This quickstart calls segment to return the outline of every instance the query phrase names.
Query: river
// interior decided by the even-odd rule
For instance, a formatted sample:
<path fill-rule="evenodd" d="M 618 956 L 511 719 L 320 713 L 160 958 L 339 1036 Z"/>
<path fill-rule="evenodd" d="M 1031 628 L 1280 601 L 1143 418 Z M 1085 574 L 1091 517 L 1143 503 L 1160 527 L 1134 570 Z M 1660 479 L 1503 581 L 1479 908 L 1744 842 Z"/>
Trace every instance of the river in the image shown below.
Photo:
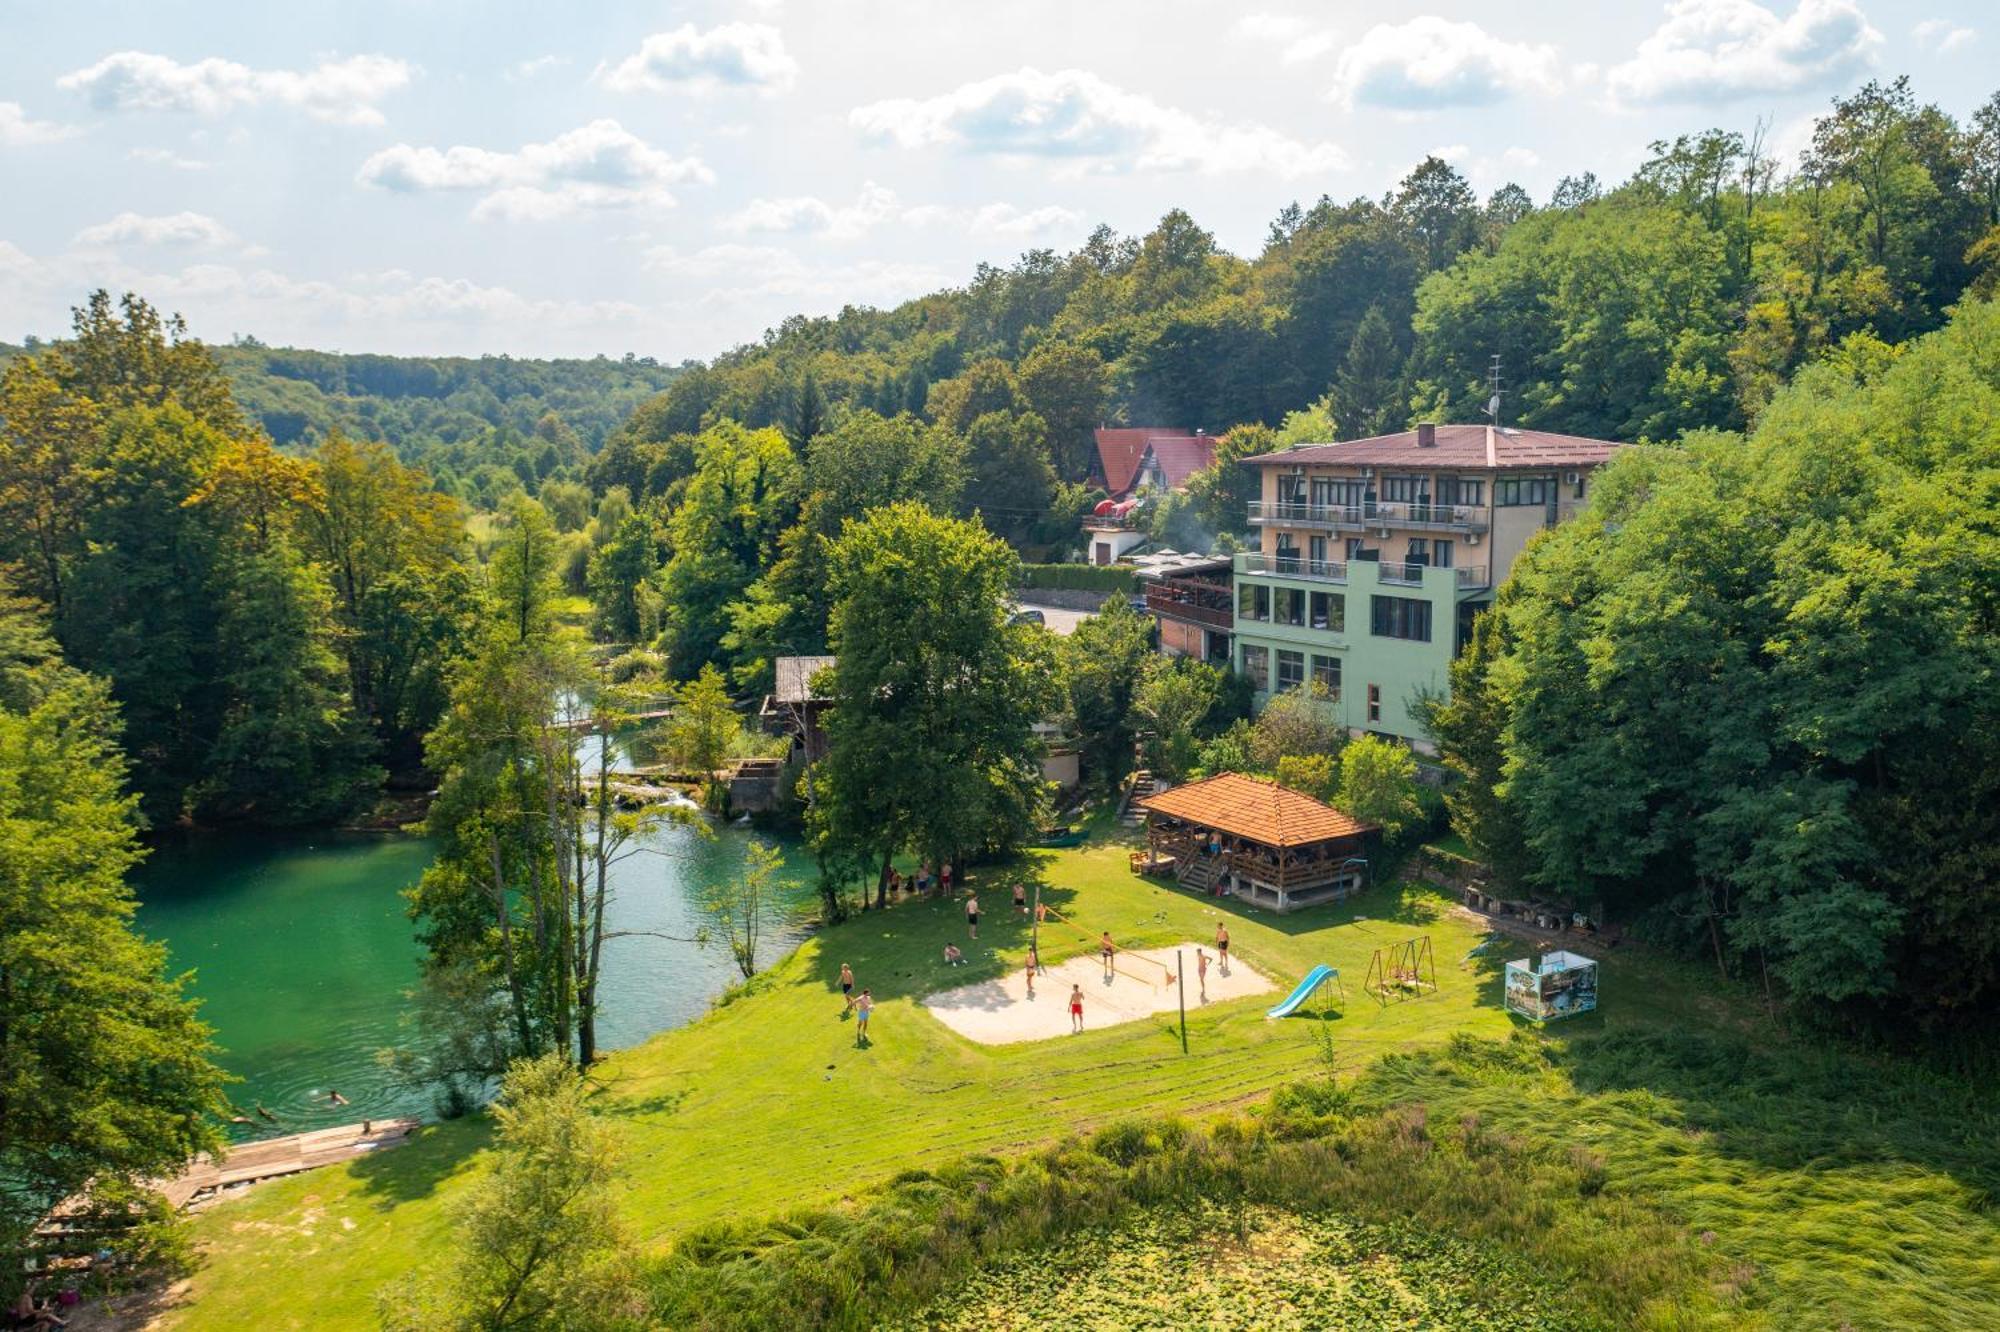
<path fill-rule="evenodd" d="M 160 848 L 135 876 L 141 931 L 167 944 L 175 970 L 195 973 L 191 989 L 215 1035 L 223 1068 L 240 1079 L 229 1094 L 246 1115 L 259 1103 L 278 1118 L 243 1132 L 296 1131 L 373 1116 L 432 1113 L 428 1090 L 397 1085 L 376 1059 L 378 1050 L 412 1040 L 402 1019 L 421 958 L 400 894 L 422 873 L 432 854 L 428 841 L 408 836 L 321 834 L 299 836 L 212 834 Z M 607 1049 L 621 1048 L 696 1017 L 738 975 L 724 940 L 702 946 L 649 936 L 615 939 L 606 943 L 599 1032 Z M 613 927 L 693 936 L 705 922 L 702 891 L 741 870 L 752 832 L 730 825 L 706 839 L 687 827 L 665 828 L 615 870 L 615 895 L 607 914 Z M 813 874 L 809 856 L 780 842 L 800 905 L 810 901 Z M 796 929 L 771 935 L 760 949 L 766 964 L 783 956 L 801 937 Z M 351 1104 L 329 1106 L 325 1093 L 336 1088 Z"/>

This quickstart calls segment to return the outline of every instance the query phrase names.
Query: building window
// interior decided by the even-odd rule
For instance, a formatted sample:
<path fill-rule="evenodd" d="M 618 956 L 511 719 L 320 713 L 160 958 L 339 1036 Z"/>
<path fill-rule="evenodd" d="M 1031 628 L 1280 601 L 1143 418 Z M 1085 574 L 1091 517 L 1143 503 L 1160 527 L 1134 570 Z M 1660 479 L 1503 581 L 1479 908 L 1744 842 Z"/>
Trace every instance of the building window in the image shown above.
<path fill-rule="evenodd" d="M 1313 681 L 1331 695 L 1337 695 L 1340 689 L 1341 677 L 1341 661 L 1339 657 L 1317 654 L 1313 654 L 1311 664 Z"/>
<path fill-rule="evenodd" d="M 1437 503 L 1442 506 L 1462 506 L 1477 507 L 1483 503 L 1483 480 L 1452 477 L 1439 477 L 1436 483 Z"/>
<path fill-rule="evenodd" d="M 1449 569 L 1453 567 L 1454 549 L 1454 541 L 1438 539 L 1431 542 L 1433 567 Z"/>
<path fill-rule="evenodd" d="M 1407 562 L 1414 565 L 1428 565 L 1430 557 L 1428 539 L 1416 538 L 1411 538 L 1408 543 Z"/>
<path fill-rule="evenodd" d="M 1332 502 L 1343 506 L 1358 507 L 1364 504 L 1366 496 L 1365 483 L 1358 479 L 1338 479 L 1333 482 Z"/>
<path fill-rule="evenodd" d="M 1269 686 L 1269 650 L 1262 646 L 1246 644 L 1241 648 L 1243 671 L 1255 691 L 1266 692 Z"/>
<path fill-rule="evenodd" d="M 1380 686 L 1375 684 L 1368 684 L 1367 689 L 1367 720 L 1372 723 L 1381 721 Z"/>
<path fill-rule="evenodd" d="M 1270 617 L 1270 589 L 1266 584 L 1242 583 L 1238 585 L 1238 618 L 1259 621 L 1268 621 Z"/>
<path fill-rule="evenodd" d="M 1500 507 L 1545 506 L 1552 497 L 1552 481 L 1545 477 L 1500 479 L 1495 481 L 1495 504 Z"/>
<path fill-rule="evenodd" d="M 1364 554 L 1367 548 L 1365 538 L 1358 538 L 1350 537 L 1345 540 L 1344 558 L 1351 561 Z"/>
<path fill-rule="evenodd" d="M 1382 497 L 1386 502 L 1429 503 L 1429 478 L 1425 476 L 1388 476 L 1383 479 Z"/>
<path fill-rule="evenodd" d="M 1295 626 L 1303 626 L 1305 622 L 1305 593 L 1297 589 L 1285 587 L 1275 588 L 1274 623 Z"/>
<path fill-rule="evenodd" d="M 1310 596 L 1311 628 L 1344 633 L 1344 594 L 1314 591 Z"/>
<path fill-rule="evenodd" d="M 1576 480 L 1574 486 L 1574 498 L 1580 500 L 1586 497 L 1587 474 L 1580 471 L 1576 475 Z"/>
<path fill-rule="evenodd" d="M 1420 599 L 1377 595 L 1372 597 L 1372 613 L 1371 632 L 1376 636 L 1427 642 L 1431 640 L 1431 602 Z"/>
<path fill-rule="evenodd" d="M 1288 691 L 1300 688 L 1304 680 L 1304 654 L 1300 651 L 1280 649 L 1276 652 L 1277 662 L 1277 683 L 1279 691 Z"/>
<path fill-rule="evenodd" d="M 1334 504 L 1334 481 L 1328 477 L 1313 477 L 1310 482 L 1311 504 L 1317 508 L 1324 508 Z"/>
<path fill-rule="evenodd" d="M 1327 538 L 1323 536 L 1311 536 L 1308 542 L 1308 557 L 1316 573 L 1319 566 L 1323 566 L 1327 559 Z"/>

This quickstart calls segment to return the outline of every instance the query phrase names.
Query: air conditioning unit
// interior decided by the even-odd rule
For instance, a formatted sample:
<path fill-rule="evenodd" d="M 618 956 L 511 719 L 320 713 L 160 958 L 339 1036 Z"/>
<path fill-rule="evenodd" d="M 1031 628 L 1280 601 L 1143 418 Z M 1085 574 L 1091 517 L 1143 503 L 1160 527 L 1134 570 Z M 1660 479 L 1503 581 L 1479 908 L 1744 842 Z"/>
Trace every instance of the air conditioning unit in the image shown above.
<path fill-rule="evenodd" d="M 1573 470 L 1566 473 L 1565 479 L 1565 483 L 1573 486 L 1581 482 L 1581 472 Z"/>
<path fill-rule="evenodd" d="M 1365 479 L 1372 479 L 1375 474 L 1375 469 L 1371 467 L 1365 467 L 1361 469 L 1361 476 Z"/>
<path fill-rule="evenodd" d="M 1482 539 L 1480 534 L 1476 532 L 1467 533 L 1464 539 L 1468 546 L 1478 546 Z"/>
<path fill-rule="evenodd" d="M 1385 527 L 1377 528 L 1377 533 L 1378 539 L 1387 539 L 1391 534 L 1390 529 Z"/>

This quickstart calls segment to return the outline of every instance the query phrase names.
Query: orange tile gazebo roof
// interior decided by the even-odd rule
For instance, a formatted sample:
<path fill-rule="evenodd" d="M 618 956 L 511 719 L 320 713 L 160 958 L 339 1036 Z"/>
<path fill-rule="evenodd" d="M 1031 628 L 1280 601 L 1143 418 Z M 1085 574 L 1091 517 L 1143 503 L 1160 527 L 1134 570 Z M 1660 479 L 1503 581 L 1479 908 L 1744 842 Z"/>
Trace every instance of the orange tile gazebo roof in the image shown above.
<path fill-rule="evenodd" d="M 1144 809 L 1272 847 L 1298 846 L 1374 832 L 1376 825 L 1361 821 L 1327 804 L 1273 782 L 1230 772 L 1170 789 L 1137 802 Z"/>

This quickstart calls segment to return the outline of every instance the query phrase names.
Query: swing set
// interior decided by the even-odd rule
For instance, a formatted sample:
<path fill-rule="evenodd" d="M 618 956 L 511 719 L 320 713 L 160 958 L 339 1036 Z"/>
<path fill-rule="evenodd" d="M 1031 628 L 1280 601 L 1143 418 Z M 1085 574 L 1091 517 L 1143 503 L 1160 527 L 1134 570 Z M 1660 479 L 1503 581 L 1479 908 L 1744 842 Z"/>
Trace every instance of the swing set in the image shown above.
<path fill-rule="evenodd" d="M 1385 1004 L 1392 998 L 1401 999 L 1419 997 L 1438 988 L 1430 938 L 1424 934 L 1374 951 L 1363 989 Z"/>

